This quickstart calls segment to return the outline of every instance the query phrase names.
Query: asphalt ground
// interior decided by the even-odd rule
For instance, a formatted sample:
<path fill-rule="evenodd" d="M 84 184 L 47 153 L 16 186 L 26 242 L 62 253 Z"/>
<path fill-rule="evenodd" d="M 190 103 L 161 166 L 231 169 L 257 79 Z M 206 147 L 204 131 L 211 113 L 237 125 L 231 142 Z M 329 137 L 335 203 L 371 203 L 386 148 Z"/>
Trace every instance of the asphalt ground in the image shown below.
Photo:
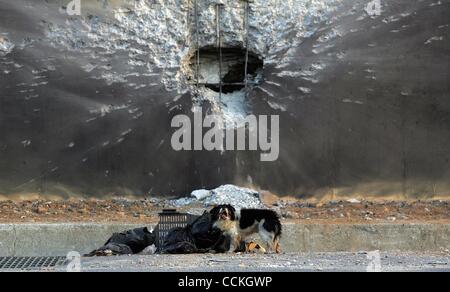
<path fill-rule="evenodd" d="M 273 254 L 228 254 L 162 255 L 131 256 L 86 258 L 82 258 L 80 267 L 82 272 L 363 272 L 370 271 L 393 272 L 450 272 L 450 255 L 445 253 L 422 254 L 414 253 L 392 252 L 373 253 L 359 252 L 357 253 L 293 253 L 277 255 Z M 65 271 L 67 267 L 60 267 L 57 271 Z"/>

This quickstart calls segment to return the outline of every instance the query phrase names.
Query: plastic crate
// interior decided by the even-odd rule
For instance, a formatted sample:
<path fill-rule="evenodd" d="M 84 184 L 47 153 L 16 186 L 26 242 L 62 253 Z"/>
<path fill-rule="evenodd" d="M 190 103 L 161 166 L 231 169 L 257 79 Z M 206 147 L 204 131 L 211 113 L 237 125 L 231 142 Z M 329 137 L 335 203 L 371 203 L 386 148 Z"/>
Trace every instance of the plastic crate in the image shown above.
<path fill-rule="evenodd" d="M 185 213 L 180 213 L 175 209 L 167 209 L 160 213 L 159 214 L 159 223 L 157 229 L 157 236 L 158 240 L 157 243 L 157 247 L 160 248 L 164 245 L 165 238 L 169 233 L 172 230 L 176 228 L 184 228 L 200 216 L 197 216 Z"/>

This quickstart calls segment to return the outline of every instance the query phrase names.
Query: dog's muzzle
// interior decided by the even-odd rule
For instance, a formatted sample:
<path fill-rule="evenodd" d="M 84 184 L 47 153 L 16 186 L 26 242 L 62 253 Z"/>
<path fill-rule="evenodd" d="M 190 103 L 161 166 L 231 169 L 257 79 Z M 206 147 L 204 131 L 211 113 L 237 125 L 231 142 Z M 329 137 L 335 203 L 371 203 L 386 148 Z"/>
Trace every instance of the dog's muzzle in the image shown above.
<path fill-rule="evenodd" d="M 230 217 L 227 210 L 224 210 L 220 213 L 219 218 L 222 220 L 226 220 L 230 219 Z"/>

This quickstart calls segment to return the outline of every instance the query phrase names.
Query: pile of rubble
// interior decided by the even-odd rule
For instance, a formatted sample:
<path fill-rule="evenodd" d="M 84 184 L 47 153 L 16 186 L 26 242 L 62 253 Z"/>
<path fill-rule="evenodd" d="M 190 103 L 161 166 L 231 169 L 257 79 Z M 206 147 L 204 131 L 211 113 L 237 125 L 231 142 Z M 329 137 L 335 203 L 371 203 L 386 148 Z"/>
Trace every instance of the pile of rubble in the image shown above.
<path fill-rule="evenodd" d="M 205 207 L 210 207 L 215 205 L 230 204 L 238 209 L 247 208 L 264 208 L 264 205 L 261 200 L 259 192 L 251 189 L 238 187 L 233 185 L 224 185 L 212 190 L 196 190 L 192 192 L 190 197 L 171 201 L 171 204 L 176 207 L 182 207 L 201 202 Z"/>

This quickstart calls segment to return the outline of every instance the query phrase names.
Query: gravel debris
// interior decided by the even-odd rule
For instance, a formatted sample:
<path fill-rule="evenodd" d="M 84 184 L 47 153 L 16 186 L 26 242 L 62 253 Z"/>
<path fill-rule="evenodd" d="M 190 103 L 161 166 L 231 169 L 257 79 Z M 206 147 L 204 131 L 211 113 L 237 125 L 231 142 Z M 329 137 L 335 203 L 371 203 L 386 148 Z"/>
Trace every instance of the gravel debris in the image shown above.
<path fill-rule="evenodd" d="M 149 197 L 145 199 L 129 199 L 121 198 L 100 200 L 96 199 L 45 200 L 0 201 L 0 223 L 42 223 L 65 222 L 88 222 L 105 223 L 122 222 L 144 224 L 151 224 L 158 221 L 158 214 L 164 209 L 176 208 L 179 212 L 201 215 L 205 210 L 209 210 L 215 204 L 229 203 L 240 208 L 271 208 L 280 214 L 283 220 L 295 221 L 301 223 L 309 224 L 317 222 L 338 223 L 378 223 L 399 224 L 419 222 L 428 222 L 448 224 L 450 220 L 450 208 L 449 201 L 375 201 L 363 200 L 359 203 L 351 203 L 345 200 L 338 200 L 326 202 L 311 202 L 306 200 L 268 196 L 264 200 L 264 191 L 258 192 L 253 190 L 229 185 L 225 185 L 213 190 L 194 191 L 192 196 L 176 200 L 157 197 Z"/>

